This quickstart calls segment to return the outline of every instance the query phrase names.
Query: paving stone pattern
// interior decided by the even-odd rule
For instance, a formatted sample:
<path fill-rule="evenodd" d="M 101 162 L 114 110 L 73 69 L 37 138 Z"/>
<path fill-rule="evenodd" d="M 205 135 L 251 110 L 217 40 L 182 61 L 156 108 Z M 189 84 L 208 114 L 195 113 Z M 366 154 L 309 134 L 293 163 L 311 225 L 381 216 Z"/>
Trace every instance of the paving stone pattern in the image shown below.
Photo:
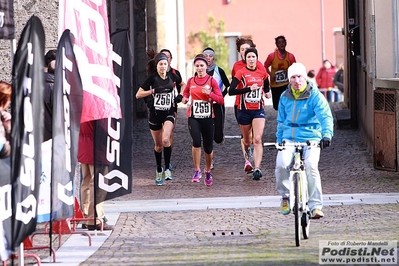
<path fill-rule="evenodd" d="M 174 180 L 165 182 L 164 186 L 160 187 L 154 186 L 155 170 L 155 161 L 153 149 L 153 143 L 146 119 L 139 120 L 135 124 L 133 131 L 133 193 L 115 200 L 121 200 L 206 197 L 251 196 L 265 196 L 278 195 L 275 186 L 275 178 L 274 173 L 276 150 L 264 150 L 264 154 L 261 167 L 264 177 L 259 181 L 254 181 L 243 171 L 244 161 L 240 147 L 240 138 L 226 138 L 224 144 L 214 144 L 214 151 L 215 168 L 213 172 L 214 180 L 212 187 L 208 188 L 201 183 L 190 183 L 193 172 L 193 166 L 191 154 L 191 138 L 188 131 L 187 120 L 184 108 L 180 108 L 174 135 L 175 141 L 172 154 L 172 161 L 176 169 L 173 173 Z M 399 191 L 399 174 L 395 172 L 389 172 L 374 169 L 372 158 L 363 144 L 358 130 L 346 129 L 335 129 L 331 147 L 322 151 L 319 166 L 321 174 L 323 189 L 323 193 L 327 194 L 338 193 L 377 193 Z M 277 112 L 270 106 L 266 106 L 266 112 L 267 120 L 264 132 L 263 142 L 275 142 L 276 122 Z M 226 107 L 225 136 L 240 136 L 240 131 L 234 116 L 233 107 Z M 337 110 L 342 109 L 342 104 L 334 103 L 331 108 Z M 202 153 L 201 169 L 205 167 L 204 157 Z"/>
<path fill-rule="evenodd" d="M 294 238 L 294 215 L 281 216 L 278 208 L 218 209 L 195 211 L 170 211 L 121 213 L 114 230 L 103 246 L 81 265 L 288 265 L 318 265 L 318 240 L 397 240 L 399 228 L 399 204 L 387 204 L 383 205 L 353 205 L 324 207 L 325 218 L 311 221 L 310 239 L 303 241 L 301 247 L 295 247 Z M 240 138 L 226 138 L 224 144 L 219 145 L 215 144 L 215 155 L 214 184 L 210 188 L 201 183 L 191 183 L 193 169 L 191 155 L 191 139 L 188 131 L 184 108 L 180 108 L 174 137 L 175 141 L 172 156 L 172 161 L 176 169 L 173 173 L 174 179 L 161 186 L 155 186 L 155 162 L 153 150 L 153 144 L 146 119 L 135 121 L 133 131 L 133 193 L 114 200 L 140 200 L 186 198 L 236 197 L 245 196 L 276 196 L 274 171 L 276 150 L 265 150 L 262 163 L 263 178 L 259 181 L 254 181 L 243 170 L 244 162 L 239 143 Z M 346 129 L 336 129 L 331 147 L 322 151 L 319 167 L 322 178 L 323 192 L 327 194 L 384 193 L 399 192 L 399 176 L 397 172 L 374 170 L 372 158 L 363 144 L 358 130 Z M 271 106 L 266 106 L 267 120 L 263 141 L 275 141 L 276 113 Z M 240 132 L 234 116 L 233 107 L 226 107 L 225 136 L 239 136 Z M 331 104 L 333 110 L 343 109 L 341 104 Z M 204 167 L 203 159 L 200 167 Z"/>
<path fill-rule="evenodd" d="M 102 265 L 318 265 L 318 240 L 397 240 L 399 203 L 387 205 L 358 205 L 325 207 L 326 218 L 319 220 L 312 220 L 310 228 L 310 238 L 301 242 L 301 247 L 295 247 L 294 234 L 294 215 L 281 216 L 278 208 L 223 209 L 198 211 L 122 213 L 114 231 L 103 246 L 90 258 L 80 265 L 96 265 L 100 260 Z"/>
<path fill-rule="evenodd" d="M 295 247 L 294 236 L 293 215 L 282 216 L 277 208 L 223 209 L 200 211 L 122 213 L 114 231 L 104 245 L 89 259 L 81 265 L 94 265 L 99 261 L 106 261 L 105 265 L 318 265 L 318 240 L 398 240 L 399 203 L 385 205 L 353 205 L 324 207 L 326 218 L 311 222 L 311 238 L 303 242 L 301 247 Z M 250 175 L 243 173 L 243 159 L 240 151 L 238 138 L 226 138 L 225 143 L 221 145 L 215 145 L 215 158 L 214 185 L 208 189 L 203 183 L 191 183 L 192 168 L 191 151 L 191 140 L 188 132 L 184 109 L 180 109 L 178 121 L 175 132 L 175 143 L 172 156 L 176 168 L 173 181 L 167 181 L 163 187 L 154 186 L 154 156 L 152 150 L 153 145 L 145 119 L 137 122 L 134 131 L 134 179 L 133 194 L 119 198 L 123 200 L 184 198 L 203 198 L 237 196 L 277 195 L 275 188 L 274 166 L 276 151 L 265 150 L 262 163 L 263 177 L 260 181 L 253 181 Z M 373 169 L 373 162 L 361 140 L 359 130 L 340 130 L 336 129 L 331 148 L 322 151 L 320 166 L 324 193 L 332 194 L 345 193 L 378 193 L 399 191 L 399 178 L 397 172 L 387 172 Z M 276 113 L 270 106 L 266 108 L 267 120 L 263 141 L 275 141 Z M 232 108 L 227 108 L 225 135 L 239 137 L 240 133 L 235 120 Z M 337 104 L 333 104 L 332 109 L 342 108 Z"/>

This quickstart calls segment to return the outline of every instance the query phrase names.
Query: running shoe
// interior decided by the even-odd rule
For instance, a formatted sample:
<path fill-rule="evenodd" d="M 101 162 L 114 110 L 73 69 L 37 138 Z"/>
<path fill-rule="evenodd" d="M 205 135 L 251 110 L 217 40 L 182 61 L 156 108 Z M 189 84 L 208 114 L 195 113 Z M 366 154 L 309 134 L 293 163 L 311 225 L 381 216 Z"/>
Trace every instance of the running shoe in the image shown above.
<path fill-rule="evenodd" d="M 204 184 L 209 187 L 212 185 L 213 181 L 213 177 L 211 171 L 206 171 L 206 178 L 204 180 Z"/>
<path fill-rule="evenodd" d="M 262 178 L 262 173 L 260 169 L 259 168 L 255 168 L 252 174 L 252 179 L 255 180 L 260 180 L 261 176 Z"/>
<path fill-rule="evenodd" d="M 172 180 L 173 178 L 172 173 L 170 169 L 166 169 L 164 173 L 165 173 L 165 180 Z"/>
<path fill-rule="evenodd" d="M 163 185 L 164 182 L 163 177 L 163 170 L 162 168 L 161 172 L 156 171 L 156 175 L 155 180 L 156 185 Z"/>
<path fill-rule="evenodd" d="M 212 159 L 211 165 L 210 169 L 213 170 L 214 168 L 214 160 Z"/>
<path fill-rule="evenodd" d="M 201 170 L 197 169 L 197 171 L 196 169 L 192 178 L 192 182 L 199 182 L 201 178 Z"/>
<path fill-rule="evenodd" d="M 253 172 L 253 168 L 250 162 L 251 161 L 246 160 L 245 162 L 244 171 L 248 174 Z"/>
<path fill-rule="evenodd" d="M 170 161 L 169 165 L 169 169 L 170 171 L 174 171 L 175 169 Z"/>
<path fill-rule="evenodd" d="M 311 219 L 319 219 L 323 217 L 324 217 L 324 213 L 319 209 L 315 208 L 317 209 L 312 210 L 311 215 Z"/>
<path fill-rule="evenodd" d="M 291 211 L 290 206 L 289 198 L 282 198 L 280 206 L 281 213 L 284 215 L 288 215 L 290 212 Z"/>

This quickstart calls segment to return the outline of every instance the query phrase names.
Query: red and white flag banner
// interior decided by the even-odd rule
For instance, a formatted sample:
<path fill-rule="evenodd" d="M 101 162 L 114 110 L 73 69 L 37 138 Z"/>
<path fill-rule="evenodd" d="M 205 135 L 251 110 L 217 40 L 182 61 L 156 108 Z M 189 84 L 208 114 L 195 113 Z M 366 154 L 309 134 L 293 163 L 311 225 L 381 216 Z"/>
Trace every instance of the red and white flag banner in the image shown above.
<path fill-rule="evenodd" d="M 67 28 L 74 36 L 74 51 L 77 61 L 84 91 L 83 96 L 83 106 L 82 110 L 81 123 L 92 120 L 96 120 L 104 118 L 121 118 L 120 101 L 115 84 L 112 57 L 112 47 L 110 43 L 110 37 L 108 23 L 106 0 L 60 0 L 59 7 L 59 37 Z"/>

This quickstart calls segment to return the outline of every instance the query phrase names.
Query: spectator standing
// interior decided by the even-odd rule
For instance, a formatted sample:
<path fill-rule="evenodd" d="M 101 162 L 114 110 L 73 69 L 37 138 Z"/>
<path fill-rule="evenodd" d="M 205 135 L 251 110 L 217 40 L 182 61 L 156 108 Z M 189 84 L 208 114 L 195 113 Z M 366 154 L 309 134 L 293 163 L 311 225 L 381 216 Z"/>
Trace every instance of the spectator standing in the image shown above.
<path fill-rule="evenodd" d="M 237 113 L 238 120 L 243 138 L 242 140 L 244 144 L 247 158 L 249 157 L 249 147 L 253 142 L 254 148 L 254 164 L 255 168 L 252 174 L 252 180 L 258 180 L 262 177 L 262 173 L 260 167 L 263 155 L 263 147 L 262 138 L 264 130 L 266 118 L 264 107 L 263 95 L 267 98 L 271 98 L 268 76 L 264 68 L 259 69 L 256 67 L 258 59 L 258 53 L 256 48 L 248 48 L 245 52 L 246 67 L 238 70 L 233 79 L 229 91 L 229 95 L 240 95 L 240 102 Z M 237 84 L 242 83 L 242 88 L 237 88 Z"/>
<path fill-rule="evenodd" d="M 56 61 L 56 56 L 57 50 L 53 49 L 48 51 L 45 55 L 45 71 L 44 75 L 45 79 L 44 96 L 44 123 L 43 142 L 44 142 L 52 138 L 52 123 L 53 101 L 53 95 L 55 67 Z"/>
<path fill-rule="evenodd" d="M 265 66 L 267 72 L 270 76 L 270 84 L 272 96 L 273 108 L 278 111 L 278 105 L 280 96 L 285 90 L 289 82 L 287 71 L 289 66 L 296 62 L 295 56 L 291 53 L 286 50 L 287 42 L 286 38 L 282 35 L 275 38 L 276 47 L 275 51 L 269 54 L 264 63 L 264 68 Z"/>
<path fill-rule="evenodd" d="M 320 147 L 304 147 L 304 161 L 308 184 L 309 200 L 308 204 L 311 211 L 311 218 L 316 219 L 320 218 L 324 216 L 322 209 L 323 205 L 321 181 L 318 166 L 320 155 L 320 150 L 329 146 L 333 135 L 333 119 L 329 105 L 326 100 L 314 84 L 306 81 L 307 74 L 305 66 L 300 63 L 293 63 L 288 70 L 288 75 L 290 78 L 290 83 L 281 97 L 279 104 L 277 120 L 277 131 L 276 135 L 278 143 L 289 142 L 311 142 L 320 143 Z M 292 162 L 295 147 L 286 146 L 285 149 L 278 151 L 275 170 L 276 180 L 276 188 L 282 197 L 280 208 L 282 214 L 286 215 L 290 213 L 289 196 L 289 167 Z"/>
<path fill-rule="evenodd" d="M 307 74 L 307 80 L 312 83 L 315 87 L 318 87 L 317 84 L 315 77 L 316 75 L 315 70 L 311 69 L 313 70 L 309 70 Z"/>
<path fill-rule="evenodd" d="M 182 103 L 188 104 L 187 108 L 188 126 L 192 140 L 192 153 L 194 168 L 194 174 L 192 178 L 192 182 L 199 182 L 202 176 L 200 167 L 201 155 L 201 139 L 205 157 L 205 177 L 204 181 L 205 185 L 209 187 L 213 184 L 213 177 L 211 171 L 211 165 L 213 157 L 214 123 L 214 111 L 213 106 L 215 101 L 218 105 L 223 105 L 224 99 L 216 79 L 206 73 L 208 63 L 206 57 L 202 54 L 198 54 L 194 59 L 194 65 L 196 74 L 187 81 L 187 85 L 183 93 Z"/>
<path fill-rule="evenodd" d="M 11 134 L 11 114 L 6 111 L 11 101 L 12 88 L 11 84 L 7 83 L 3 81 L 0 81 L 0 114 L 1 118 L 0 129 L 0 158 L 6 158 L 10 156 L 11 150 L 10 140 Z"/>
<path fill-rule="evenodd" d="M 334 102 L 335 100 L 335 96 L 336 96 L 333 90 L 334 88 L 333 79 L 336 72 L 336 70 L 329 60 L 323 60 L 323 65 L 319 70 L 316 77 L 316 81 L 320 90 L 324 95 L 328 101 L 329 102 Z"/>
<path fill-rule="evenodd" d="M 336 91 L 338 95 L 338 99 L 337 99 L 339 102 L 343 101 L 344 85 L 344 64 L 341 64 L 339 67 L 338 71 L 335 73 L 333 81 L 334 85 L 338 88 L 338 91 Z"/>
<path fill-rule="evenodd" d="M 12 88 L 11 84 L 1 81 L 0 82 L 0 142 L 0 186 L 10 183 L 10 170 L 11 172 L 9 158 L 11 154 L 11 142 L 10 144 L 11 136 L 11 114 L 6 111 L 11 101 Z M 2 234 L 2 229 L 0 231 Z M 3 159 L 7 158 L 7 160 Z"/>
<path fill-rule="evenodd" d="M 103 205 L 106 195 L 104 192 L 97 193 L 96 201 L 96 205 L 94 205 L 95 186 L 94 185 L 95 172 L 94 165 L 94 121 L 88 121 L 80 124 L 79 138 L 78 143 L 78 162 L 81 163 L 82 179 L 80 192 L 81 202 L 81 208 L 85 218 L 93 218 L 93 220 L 87 221 L 84 224 L 83 228 L 87 228 L 89 230 L 100 230 L 100 222 L 96 220 L 94 223 L 95 216 L 103 221 L 103 230 L 114 230 L 113 226 L 106 223 L 107 220 L 105 216 Z M 101 172 L 104 176 L 108 172 L 106 162 L 104 158 L 98 158 L 101 165 Z M 96 147 L 96 150 L 100 149 L 105 147 Z M 105 155 L 105 150 L 100 153 Z"/>

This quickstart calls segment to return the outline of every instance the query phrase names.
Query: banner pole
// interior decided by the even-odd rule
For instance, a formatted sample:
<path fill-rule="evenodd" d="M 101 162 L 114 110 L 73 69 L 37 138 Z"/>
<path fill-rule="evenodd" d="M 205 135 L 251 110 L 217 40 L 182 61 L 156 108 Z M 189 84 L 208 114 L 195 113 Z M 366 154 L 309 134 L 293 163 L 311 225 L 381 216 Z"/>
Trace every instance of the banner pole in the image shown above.
<path fill-rule="evenodd" d="M 25 243 L 21 242 L 18 253 L 18 265 L 25 265 L 24 262 L 24 244 Z"/>

